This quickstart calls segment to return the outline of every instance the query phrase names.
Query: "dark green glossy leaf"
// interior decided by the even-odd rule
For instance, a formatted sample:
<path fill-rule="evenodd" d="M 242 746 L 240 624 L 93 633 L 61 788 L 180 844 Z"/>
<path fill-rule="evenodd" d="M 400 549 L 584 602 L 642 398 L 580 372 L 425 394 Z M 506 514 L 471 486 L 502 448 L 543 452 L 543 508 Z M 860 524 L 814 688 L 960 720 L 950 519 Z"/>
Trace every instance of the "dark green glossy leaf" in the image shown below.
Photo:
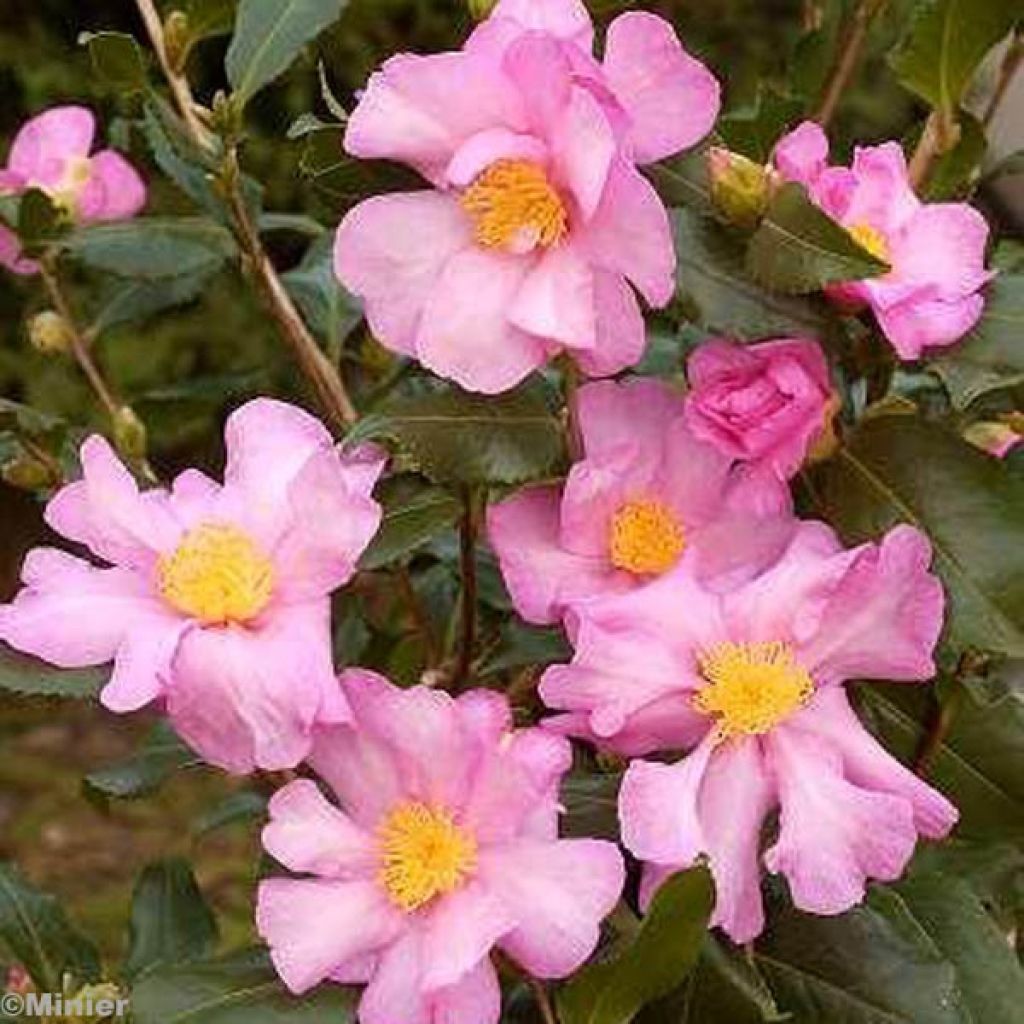
<path fill-rule="evenodd" d="M 356 299 L 342 287 L 333 271 L 333 234 L 326 234 L 311 245 L 299 266 L 282 276 L 286 287 L 299 306 L 309 324 L 320 336 L 338 344 L 362 319 L 361 309 Z"/>
<path fill-rule="evenodd" d="M 646 172 L 665 204 L 671 208 L 684 207 L 702 215 L 711 215 L 714 210 L 711 194 L 710 173 L 708 159 L 708 147 L 704 146 L 645 168 Z"/>
<path fill-rule="evenodd" d="M 155 791 L 173 774 L 182 769 L 201 765 L 202 761 L 180 740 L 168 724 L 161 722 L 155 726 L 137 752 L 125 760 L 90 773 L 83 781 L 89 789 L 105 797 L 132 799 L 143 797 Z"/>
<path fill-rule="evenodd" d="M 145 90 L 148 84 L 147 70 L 142 51 L 132 36 L 124 32 L 84 32 L 79 36 L 78 43 L 87 47 L 94 71 L 106 86 L 124 95 Z"/>
<path fill-rule="evenodd" d="M 60 669 L 40 660 L 13 650 L 0 642 L 0 688 L 24 695 L 75 698 L 87 698 L 96 696 L 109 677 L 110 668 L 78 669 Z"/>
<path fill-rule="evenodd" d="M 192 826 L 193 835 L 201 836 L 224 827 L 242 822 L 249 823 L 265 817 L 268 802 L 265 796 L 253 790 L 241 790 L 226 797 L 212 808 L 197 817 Z"/>
<path fill-rule="evenodd" d="M 257 949 L 193 965 L 158 969 L 142 977 L 131 992 L 134 1024 L 328 1024 L 347 1024 L 355 1020 L 356 991 L 330 983 L 301 998 L 291 996 L 278 979 L 265 954 Z"/>
<path fill-rule="evenodd" d="M 562 426 L 550 408 L 544 389 L 538 383 L 529 383 L 502 395 L 490 397 L 468 393 L 454 387 L 389 402 L 380 413 L 366 417 L 350 434 L 351 441 L 390 437 L 409 453 L 426 475 L 438 483 L 463 484 L 514 484 L 547 476 L 564 454 Z"/>
<path fill-rule="evenodd" d="M 795 97 L 782 95 L 770 88 L 759 89 L 755 104 L 731 112 L 720 119 L 717 125 L 717 130 L 730 150 L 738 152 L 760 164 L 769 164 L 776 142 L 789 127 L 801 119 L 804 108 L 803 103 Z"/>
<path fill-rule="evenodd" d="M 622 773 L 591 773 L 583 771 L 574 771 L 565 777 L 561 787 L 560 798 L 566 810 L 561 822 L 562 834 L 575 838 L 596 837 L 616 842 L 621 838 L 618 814 L 618 793 L 622 779 Z"/>
<path fill-rule="evenodd" d="M 3 862 L 0 866 L 0 948 L 6 949 L 14 960 L 26 969 L 41 992 L 59 993 L 63 991 L 63 978 L 66 973 L 81 982 L 93 982 L 99 980 L 100 966 L 96 949 L 72 925 L 54 896 L 42 892 L 29 883 L 14 865 Z"/>
<path fill-rule="evenodd" d="M 360 567 L 367 570 L 378 569 L 406 558 L 440 533 L 452 527 L 460 517 L 462 510 L 461 504 L 448 492 L 439 488 L 428 488 L 411 495 L 404 490 L 384 501 L 384 514 L 380 529 L 360 560 Z"/>
<path fill-rule="evenodd" d="M 702 866 L 672 876 L 659 890 L 632 943 L 613 961 L 595 964 L 581 970 L 559 993 L 558 1006 L 561 1024 L 624 1024 L 633 1019 L 643 1006 L 667 994 L 679 985 L 694 967 L 700 955 L 714 900 L 714 888 L 708 870 Z"/>
<path fill-rule="evenodd" d="M 812 203 L 801 185 L 791 182 L 782 186 L 772 197 L 766 214 L 750 243 L 746 264 L 752 277 L 767 288 L 786 294 L 807 294 L 818 291 L 827 284 L 869 278 L 886 272 L 888 267 L 857 243 L 849 233 Z"/>
<path fill-rule="evenodd" d="M 518 621 L 512 621 L 503 629 L 499 643 L 478 670 L 478 676 L 483 677 L 511 670 L 529 667 L 541 668 L 549 664 L 569 661 L 572 652 L 561 629 L 528 626 Z"/>
<path fill-rule="evenodd" d="M 237 98 L 244 104 L 257 92 L 287 70 L 303 48 L 340 17 L 348 0 L 240 0 L 234 34 L 226 58 L 227 77 Z"/>
<path fill-rule="evenodd" d="M 180 858 L 172 858 L 148 865 L 138 878 L 133 895 L 129 949 L 123 973 L 130 980 L 158 966 L 171 965 L 203 958 L 211 953 L 218 937 L 216 922 L 199 888 L 189 864 Z"/>
<path fill-rule="evenodd" d="M 835 457 L 820 466 L 810 477 L 816 508 L 851 543 L 878 537 L 898 522 L 910 523 L 926 531 L 935 549 L 934 565 L 944 582 L 948 596 L 947 631 L 953 644 L 1008 654 L 1024 654 L 1024 546 L 1020 542 L 1024 516 L 1024 482 L 1001 464 L 941 427 L 910 416 L 886 416 L 865 421 Z"/>
<path fill-rule="evenodd" d="M 98 333 L 123 324 L 143 322 L 159 313 L 191 303 L 200 296 L 216 269 L 212 267 L 194 274 L 155 280 L 118 280 L 102 295 L 100 311 L 93 322 L 92 327 Z"/>

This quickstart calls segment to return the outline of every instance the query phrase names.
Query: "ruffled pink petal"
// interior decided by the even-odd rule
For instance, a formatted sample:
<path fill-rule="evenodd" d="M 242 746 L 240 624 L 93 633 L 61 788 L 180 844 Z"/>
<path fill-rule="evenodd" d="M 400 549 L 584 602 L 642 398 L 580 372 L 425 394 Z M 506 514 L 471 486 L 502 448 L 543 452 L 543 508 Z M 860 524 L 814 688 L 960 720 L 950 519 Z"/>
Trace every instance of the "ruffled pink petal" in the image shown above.
<path fill-rule="evenodd" d="M 95 118 L 89 109 L 77 106 L 58 106 L 50 109 L 27 122 L 19 131 L 11 147 L 8 160 L 8 168 L 33 185 L 52 187 L 61 184 L 67 160 L 87 157 L 92 146 L 95 130 Z"/>
<path fill-rule="evenodd" d="M 867 731 L 852 710 L 842 687 L 830 687 L 819 692 L 811 705 L 788 723 L 792 728 L 812 732 L 840 752 L 845 775 L 855 786 L 906 798 L 913 808 L 915 827 L 919 833 L 932 839 L 946 838 L 960 816 L 955 806 L 940 793 L 890 755 Z"/>
<path fill-rule="evenodd" d="M 118 151 L 104 150 L 95 154 L 90 160 L 91 172 L 90 178 L 78 197 L 77 212 L 80 219 L 87 222 L 96 221 L 108 221 L 132 218 L 141 212 L 147 201 L 147 189 L 145 183 L 134 167 Z"/>
<path fill-rule="evenodd" d="M 862 901 L 868 878 L 890 881 L 899 877 L 913 853 L 916 838 L 911 803 L 904 798 L 858 788 L 843 777 L 840 753 L 818 738 L 782 725 L 773 730 L 768 741 L 771 760 L 778 782 L 781 805 L 779 839 L 764 855 L 768 870 L 786 875 L 795 904 L 801 909 L 820 914 L 838 914 Z"/>
<path fill-rule="evenodd" d="M 459 148 L 476 133 L 499 126 L 520 130 L 526 125 L 515 89 L 501 73 L 500 65 L 485 56 L 463 52 L 420 56 L 403 53 L 390 59 L 371 78 L 347 124 L 344 143 L 346 151 L 357 158 L 397 160 L 411 165 L 436 184 L 443 184 L 445 171 Z"/>
<path fill-rule="evenodd" d="M 612 166 L 600 205 L 581 233 L 592 263 L 629 279 L 653 307 L 660 308 L 666 305 L 674 294 L 676 258 L 668 216 L 662 201 L 647 180 L 633 167 L 620 158 Z"/>
<path fill-rule="evenodd" d="M 84 479 L 66 486 L 56 493 L 47 506 L 45 513 L 46 524 L 62 535 L 85 545 L 98 556 L 112 563 L 145 570 L 151 569 L 159 553 L 173 550 L 181 536 L 182 529 L 167 505 L 165 492 L 156 489 L 141 494 L 135 481 L 104 438 L 95 435 L 84 441 L 80 453 Z"/>
<path fill-rule="evenodd" d="M 571 89 L 569 99 L 553 128 L 552 153 L 558 179 L 566 184 L 575 200 L 580 214 L 584 220 L 590 220 L 598 208 L 605 190 L 617 148 L 617 142 L 611 125 L 600 102 L 587 89 L 577 86 Z"/>
<path fill-rule="evenodd" d="M 610 376 L 633 366 L 642 359 L 646 346 L 646 336 L 644 320 L 635 295 L 624 277 L 616 273 L 592 269 L 594 289 L 595 343 L 594 348 L 576 351 L 572 355 L 585 374 L 594 377 Z"/>
<path fill-rule="evenodd" d="M 526 488 L 505 501 L 489 506 L 487 516 L 488 539 L 498 557 L 503 577 L 518 612 L 528 623 L 545 624 L 557 622 L 564 607 L 573 601 L 609 590 L 623 590 L 631 584 L 624 574 L 615 572 L 606 559 L 574 554 L 561 546 L 559 532 L 560 490 L 555 487 Z"/>
<path fill-rule="evenodd" d="M 458 149 L 446 171 L 446 180 L 458 188 L 468 187 L 482 173 L 494 163 L 500 160 L 523 160 L 546 166 L 550 155 L 547 145 L 534 135 L 518 132 L 502 127 L 485 129 L 471 137 Z"/>
<path fill-rule="evenodd" d="M 548 142 L 549 150 L 562 144 L 560 135 L 573 94 L 572 66 L 565 49 L 555 37 L 538 31 L 529 31 L 507 41 L 504 54 L 494 53 L 489 59 L 499 60 L 506 77 L 514 86 L 522 104 L 530 132 Z"/>
<path fill-rule="evenodd" d="M 593 44 L 593 28 L 589 13 L 583 0 L 499 0 L 491 15 L 491 20 L 508 19 L 516 21 L 523 29 L 546 32 L 589 51 Z"/>
<path fill-rule="evenodd" d="M 15 274 L 21 276 L 30 276 L 38 273 L 40 268 L 38 262 L 27 258 L 22 255 L 22 245 L 17 235 L 4 224 L 0 222 L 0 265 Z"/>
<path fill-rule="evenodd" d="M 844 214 L 844 223 L 848 225 L 866 224 L 887 236 L 898 229 L 919 209 L 921 204 L 910 186 L 905 155 L 899 142 L 888 142 L 875 147 L 857 147 L 851 169 L 857 183 Z"/>
<path fill-rule="evenodd" d="M 635 377 L 619 382 L 604 381 L 586 384 L 577 394 L 577 414 L 587 458 L 602 461 L 617 455 L 626 439 L 636 442 L 640 449 L 659 457 L 663 446 L 665 431 L 673 420 L 682 414 L 684 395 L 659 379 Z"/>
<path fill-rule="evenodd" d="M 380 505 L 351 487 L 352 480 L 345 461 L 338 452 L 330 448 L 321 450 L 310 458 L 289 485 L 287 498 L 291 513 L 290 523 L 274 551 L 276 571 L 275 594 L 285 601 L 307 600 L 325 595 L 348 581 L 355 572 L 359 558 L 377 531 L 383 514 Z M 386 462 L 386 455 L 380 450 L 375 463 L 379 474 Z M 360 453 L 359 476 L 365 475 L 365 453 Z"/>
<path fill-rule="evenodd" d="M 474 968 L 464 974 L 456 984 L 431 992 L 430 1003 L 433 1017 L 431 1024 L 462 1024 L 466 1021 L 473 1021 L 479 1024 L 496 1024 L 500 1016 L 501 993 L 496 971 L 488 958 L 484 956 Z"/>
<path fill-rule="evenodd" d="M 508 320 L 515 327 L 528 334 L 553 341 L 572 349 L 592 349 L 596 344 L 595 289 L 594 275 L 580 252 L 570 241 L 547 250 L 532 267 L 521 284 L 508 309 Z"/>
<path fill-rule="evenodd" d="M 57 549 L 36 547 L 27 555 L 22 572 L 23 588 L 11 604 L 0 606 L 0 638 L 15 648 L 65 668 L 98 665 L 112 660 L 118 648 L 130 633 L 160 611 L 144 578 L 124 569 L 101 569 Z"/>
<path fill-rule="evenodd" d="M 417 353 L 423 365 L 442 377 L 453 380 L 468 390 L 490 394 L 499 393 L 513 387 L 547 360 L 549 346 L 545 341 L 521 330 L 509 322 L 510 309 L 531 267 L 532 260 L 481 248 L 470 248 L 459 253 L 448 261 L 437 280 L 424 309 L 417 336 Z"/>
<path fill-rule="evenodd" d="M 693 145 L 709 133 L 720 110 L 720 85 L 709 70 L 683 49 L 671 25 L 660 17 L 644 12 L 627 12 L 614 20 L 608 30 L 603 67 L 608 83 L 632 121 L 629 137 L 637 162 L 643 164 L 655 162 Z"/>
<path fill-rule="evenodd" d="M 974 295 L 958 300 L 926 299 L 911 299 L 889 308 L 874 310 L 880 327 L 902 360 L 914 360 L 920 358 L 926 349 L 950 346 L 962 339 L 979 321 L 984 311 L 985 301 L 982 295 Z"/>
<path fill-rule="evenodd" d="M 859 678 L 920 681 L 934 676 L 935 666 L 932 656 L 942 625 L 945 600 L 942 585 L 929 570 L 932 552 L 927 536 L 910 526 L 899 526 L 890 531 L 879 545 L 867 545 L 858 552 L 832 590 L 813 638 L 805 642 L 799 656 L 820 683 Z"/>
<path fill-rule="evenodd" d="M 634 761 L 626 771 L 619 794 L 619 812 L 624 846 L 640 860 L 667 865 L 691 865 L 698 855 L 708 851 L 708 842 L 704 837 L 698 812 L 698 795 L 716 740 L 710 731 L 696 750 L 675 764 Z"/>
<path fill-rule="evenodd" d="M 804 121 L 797 127 L 782 137 L 775 146 L 773 161 L 785 180 L 798 182 L 808 187 L 813 186 L 826 168 L 829 152 L 829 144 L 826 134 L 818 123 L 811 121 Z"/>
<path fill-rule="evenodd" d="M 167 711 L 179 734 L 209 762 L 236 774 L 245 774 L 257 767 L 269 771 L 290 769 L 310 753 L 313 727 L 326 705 L 337 718 L 337 695 L 330 654 L 329 609 L 326 601 L 279 607 L 267 616 L 267 621 L 255 628 L 232 626 L 208 629 L 195 628 L 183 639 L 172 667 L 172 678 L 167 695 Z"/>
<path fill-rule="evenodd" d="M 182 638 L 192 627 L 191 622 L 176 615 L 169 609 L 161 606 L 134 625 L 118 649 L 111 678 L 100 694 L 100 700 L 104 707 L 116 713 L 124 713 L 138 710 L 164 693 L 170 672 L 170 668 Z"/>
<path fill-rule="evenodd" d="M 377 845 L 372 835 L 357 825 L 344 813 L 325 799 L 316 784 L 309 780 L 301 779 L 290 783 L 275 793 L 269 804 L 270 821 L 262 831 L 262 843 L 267 852 L 279 862 L 293 872 L 346 880 L 371 878 L 378 864 Z"/>
<path fill-rule="evenodd" d="M 381 888 L 374 881 L 357 881 L 272 879 L 259 884 L 256 917 L 258 932 L 270 948 L 271 957 L 278 974 L 292 993 L 301 995 L 328 977 L 334 968 L 356 957 L 379 950 L 395 939 L 403 929 L 402 914 L 387 901 Z"/>
<path fill-rule="evenodd" d="M 480 851 L 478 875 L 495 891 L 519 919 L 519 925 L 499 942 L 500 947 L 537 978 L 558 978 L 568 976 L 586 960 L 597 945 L 602 920 L 618 902 L 624 880 L 623 859 L 612 842 L 582 839 L 541 842 L 525 840 Z"/>
<path fill-rule="evenodd" d="M 453 197 L 433 191 L 377 196 L 358 205 L 345 216 L 337 232 L 334 259 L 335 274 L 348 290 L 363 298 L 367 319 L 376 339 L 396 352 L 414 356 L 416 339 L 424 308 L 434 291 L 444 266 L 455 254 L 473 244 L 472 222 Z"/>
<path fill-rule="evenodd" d="M 190 468 L 179 474 L 172 483 L 169 499 L 169 505 L 173 514 L 187 531 L 205 520 L 215 518 L 218 501 L 222 489 L 220 484 L 199 470 Z"/>

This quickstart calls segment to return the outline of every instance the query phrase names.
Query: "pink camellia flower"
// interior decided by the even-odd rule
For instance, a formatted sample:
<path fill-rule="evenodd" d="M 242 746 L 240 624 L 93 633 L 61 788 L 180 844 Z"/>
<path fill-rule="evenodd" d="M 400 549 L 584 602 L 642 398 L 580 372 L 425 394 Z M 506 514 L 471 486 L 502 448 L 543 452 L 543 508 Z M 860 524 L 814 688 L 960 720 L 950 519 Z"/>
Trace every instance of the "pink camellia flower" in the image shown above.
<path fill-rule="evenodd" d="M 178 733 L 208 761 L 234 773 L 291 768 L 309 753 L 316 721 L 347 721 L 350 714 L 332 671 L 329 594 L 352 576 L 358 558 L 378 528 L 381 510 L 369 495 L 385 461 L 372 446 L 340 455 L 325 428 L 306 412 L 284 403 L 260 398 L 231 414 L 226 427 L 227 461 L 223 486 L 194 469 L 180 474 L 169 491 L 159 488 L 142 492 L 105 440 L 95 435 L 82 445 L 83 479 L 62 488 L 48 504 L 44 518 L 54 531 L 84 546 L 109 567 L 101 567 L 51 547 L 30 551 L 22 572 L 24 588 L 10 605 L 0 606 L 0 640 L 61 667 L 99 665 L 114 660 L 113 675 L 100 696 L 111 711 L 128 712 L 160 700 Z"/>
<path fill-rule="evenodd" d="M 733 460 L 695 437 L 685 423 L 683 395 L 659 380 L 637 378 L 624 383 L 596 382 L 581 388 L 576 401 L 586 458 L 574 465 L 564 486 L 529 487 L 488 509 L 488 535 L 517 610 L 528 622 L 555 623 L 570 603 L 604 593 L 628 591 L 663 574 L 683 560 L 694 562 L 702 579 L 729 582 L 736 574 L 751 575 L 784 549 L 793 527 L 789 491 L 774 475 L 733 466 Z"/>
<path fill-rule="evenodd" d="M 635 756 L 666 749 L 691 751 L 675 764 L 634 761 L 625 774 L 619 804 L 624 844 L 646 865 L 642 896 L 647 901 L 666 875 L 707 855 L 718 893 L 714 920 L 737 942 L 750 941 L 764 927 L 759 878 L 762 824 L 775 807 L 780 807 L 777 839 L 762 855 L 767 869 L 786 876 L 796 906 L 820 914 L 840 913 L 862 900 L 867 879 L 895 880 L 911 857 L 918 833 L 935 839 L 947 835 L 958 817 L 950 802 L 895 760 L 867 733 L 850 707 L 842 682 L 870 678 L 921 682 L 934 674 L 932 652 L 942 625 L 944 598 L 940 582 L 929 572 L 930 546 L 924 535 L 906 525 L 893 529 L 881 542 L 843 551 L 831 529 L 820 523 L 802 523 L 785 555 L 754 581 L 721 595 L 708 592 L 685 566 L 630 594 L 599 599 L 572 608 L 569 627 L 576 654 L 571 664 L 548 669 L 540 693 L 550 706 L 571 713 L 555 726 Z"/>
<path fill-rule="evenodd" d="M 371 672 L 350 670 L 340 680 L 354 716 L 353 725 L 319 730 L 310 763 L 336 794 L 338 805 L 328 802 L 311 780 L 295 781 L 274 795 L 263 839 L 266 850 L 290 870 L 312 877 L 263 881 L 258 892 L 257 923 L 287 988 L 299 995 L 323 981 L 367 984 L 358 1009 L 362 1024 L 445 1024 L 458 1021 L 492 1024 L 500 1018 L 500 987 L 488 953 L 496 945 L 536 978 L 565 978 L 586 960 L 598 942 L 600 922 L 618 901 L 624 878 L 622 859 L 615 844 L 595 839 L 558 839 L 559 785 L 572 760 L 568 741 L 537 728 L 513 730 L 507 698 L 481 689 L 457 698 L 422 686 L 403 691 Z"/>
<path fill-rule="evenodd" d="M 0 193 L 20 193 L 30 188 L 41 189 L 75 221 L 86 222 L 126 219 L 139 214 L 146 201 L 146 185 L 132 165 L 116 151 L 108 149 L 90 155 L 96 131 L 95 117 L 90 110 L 77 106 L 53 107 L 27 122 L 18 132 L 11 148 L 6 169 L 0 170 Z"/>
<path fill-rule="evenodd" d="M 829 143 L 820 125 L 807 121 L 779 141 L 773 159 L 783 178 L 805 184 L 812 199 L 869 251 L 892 267 L 881 277 L 843 284 L 828 291 L 842 305 L 869 305 L 888 339 L 902 359 L 917 359 L 925 348 L 951 345 L 965 335 L 980 318 L 985 301 L 978 291 L 992 278 L 984 264 L 989 229 L 984 217 L 967 203 L 922 203 L 911 188 L 903 148 L 896 142 L 856 149 L 851 168 L 827 166 Z"/>
<path fill-rule="evenodd" d="M 711 444 L 731 458 L 767 467 L 784 480 L 797 473 L 816 441 L 827 432 L 835 407 L 827 363 L 818 342 L 798 339 L 779 339 L 747 347 L 716 339 L 699 346 L 689 358 L 687 372 L 691 388 L 685 404 L 686 422 L 696 437 Z"/>
<path fill-rule="evenodd" d="M 39 272 L 39 266 L 37 262 L 28 258 L 23 255 L 21 242 L 16 233 L 0 221 L 0 265 L 15 274 L 22 276 L 32 275 Z"/>
<path fill-rule="evenodd" d="M 609 28 L 602 65 L 590 53 L 594 30 L 580 0 L 502 0 L 461 51 L 427 56 L 404 54 L 389 59 L 370 81 L 348 123 L 344 146 L 352 156 L 402 161 L 423 175 L 434 189 L 379 196 L 360 204 L 345 217 L 336 236 L 335 266 L 338 279 L 363 299 L 369 326 L 384 345 L 475 391 L 497 393 L 512 387 L 557 352 L 568 350 L 589 375 L 609 375 L 637 362 L 644 348 L 644 323 L 630 281 L 652 306 L 664 306 L 673 295 L 675 258 L 667 210 L 635 165 L 656 161 L 695 143 L 710 130 L 719 109 L 719 86 L 708 70 L 684 51 L 667 22 L 639 11 L 622 15 Z"/>

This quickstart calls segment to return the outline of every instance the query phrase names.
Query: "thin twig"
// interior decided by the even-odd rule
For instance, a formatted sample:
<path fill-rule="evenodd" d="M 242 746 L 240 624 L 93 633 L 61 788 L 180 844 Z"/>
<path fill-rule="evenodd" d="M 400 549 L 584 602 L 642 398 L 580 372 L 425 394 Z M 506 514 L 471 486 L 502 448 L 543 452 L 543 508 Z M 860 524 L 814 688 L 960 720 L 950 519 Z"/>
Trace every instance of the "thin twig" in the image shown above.
<path fill-rule="evenodd" d="M 859 66 L 864 45 L 873 22 L 886 6 L 887 0 L 861 0 L 843 31 L 834 63 L 824 87 L 821 98 L 811 117 L 825 127 L 829 125 L 848 86 Z"/>
<path fill-rule="evenodd" d="M 476 637 L 477 615 L 476 532 L 476 527 L 473 491 L 467 487 L 462 490 L 463 513 L 460 525 L 460 572 L 462 584 L 461 599 L 461 628 L 457 663 L 452 681 L 452 689 L 457 693 L 466 686 L 470 676 Z"/>
<path fill-rule="evenodd" d="M 539 980 L 530 975 L 525 975 L 528 984 L 532 990 L 543 1020 L 544 1024 L 558 1024 L 558 1020 L 545 985 Z"/>
<path fill-rule="evenodd" d="M 955 146 L 959 138 L 959 126 L 944 113 L 937 109 L 931 112 L 925 124 L 921 137 L 909 163 L 908 172 L 909 181 L 914 190 L 919 191 L 927 181 L 936 160 Z"/>

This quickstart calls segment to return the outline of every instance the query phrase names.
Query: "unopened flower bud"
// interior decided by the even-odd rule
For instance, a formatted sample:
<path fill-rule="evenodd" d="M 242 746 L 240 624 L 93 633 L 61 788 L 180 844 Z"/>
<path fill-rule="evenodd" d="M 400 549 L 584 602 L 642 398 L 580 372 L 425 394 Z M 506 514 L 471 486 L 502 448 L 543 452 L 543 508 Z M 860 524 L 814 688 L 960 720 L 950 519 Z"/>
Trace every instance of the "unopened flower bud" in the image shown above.
<path fill-rule="evenodd" d="M 141 459 L 145 457 L 147 446 L 147 432 L 144 424 L 130 406 L 123 406 L 118 412 L 113 425 L 115 442 L 118 449 L 124 456 L 130 459 Z"/>
<path fill-rule="evenodd" d="M 181 70 L 184 60 L 187 55 L 190 41 L 190 28 L 187 14 L 180 10 L 173 10 L 167 16 L 164 23 L 164 35 L 166 54 L 171 67 L 176 70 Z"/>
<path fill-rule="evenodd" d="M 51 466 L 29 453 L 25 452 L 15 456 L 3 464 L 0 474 L 4 482 L 17 489 L 32 492 L 46 491 L 56 486 L 60 481 L 58 475 Z M 11 980 L 8 976 L 8 989 L 10 990 Z"/>
<path fill-rule="evenodd" d="M 28 323 L 28 333 L 31 344 L 37 351 L 47 354 L 63 353 L 70 350 L 73 339 L 73 329 L 66 319 L 54 310 L 46 310 L 32 317 Z"/>
<path fill-rule="evenodd" d="M 23 966 L 19 964 L 13 964 L 8 969 L 6 979 L 5 992 L 26 995 L 34 991 L 34 986 L 31 977 Z"/>
<path fill-rule="evenodd" d="M 470 13 L 474 19 L 481 21 L 489 17 L 498 0 L 467 0 L 467 2 Z"/>
<path fill-rule="evenodd" d="M 737 153 L 713 146 L 709 152 L 709 162 L 712 202 L 726 220 L 741 227 L 753 227 L 761 220 L 766 210 L 770 196 L 771 180 L 771 170 Z"/>

